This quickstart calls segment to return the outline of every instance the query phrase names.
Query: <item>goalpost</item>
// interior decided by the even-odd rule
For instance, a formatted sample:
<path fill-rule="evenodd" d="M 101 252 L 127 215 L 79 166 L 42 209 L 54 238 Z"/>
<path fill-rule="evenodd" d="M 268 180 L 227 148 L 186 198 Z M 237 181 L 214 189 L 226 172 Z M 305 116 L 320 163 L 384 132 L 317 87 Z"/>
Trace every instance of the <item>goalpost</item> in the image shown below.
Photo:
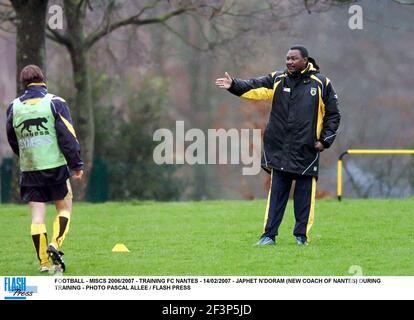
<path fill-rule="evenodd" d="M 414 155 L 414 150 L 392 150 L 372 149 L 349 149 L 341 154 L 338 159 L 337 168 L 337 193 L 338 201 L 342 201 L 342 164 L 344 156 L 348 154 L 353 155 L 351 154 L 368 155 Z"/>

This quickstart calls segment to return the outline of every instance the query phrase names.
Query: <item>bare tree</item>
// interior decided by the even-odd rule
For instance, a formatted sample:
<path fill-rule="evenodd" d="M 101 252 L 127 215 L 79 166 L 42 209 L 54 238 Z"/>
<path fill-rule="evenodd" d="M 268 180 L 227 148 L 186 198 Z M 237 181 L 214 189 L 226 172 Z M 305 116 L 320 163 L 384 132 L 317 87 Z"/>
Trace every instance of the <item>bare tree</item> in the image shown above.
<path fill-rule="evenodd" d="M 83 152 L 83 158 L 85 162 L 85 172 L 89 173 L 92 166 L 94 151 L 94 118 L 91 94 L 90 74 L 89 69 L 89 52 L 93 45 L 112 32 L 128 25 L 133 25 L 138 28 L 145 25 L 165 23 L 169 19 L 195 9 L 194 5 L 190 4 L 174 6 L 164 4 L 165 1 L 158 0 L 149 2 L 145 5 L 136 10 L 133 14 L 126 17 L 117 17 L 119 9 L 115 1 L 111 0 L 106 2 L 104 7 L 100 6 L 96 8 L 103 11 L 101 22 L 96 29 L 88 33 L 85 32 L 87 14 L 94 10 L 91 2 L 80 0 L 64 0 L 64 10 L 67 24 L 64 33 L 48 28 L 47 35 L 50 39 L 66 47 L 70 55 L 72 64 L 73 78 L 76 91 L 75 105 L 73 106 L 74 112 L 74 120 L 76 124 L 79 138 Z M 79 198 L 84 199 L 86 191 L 89 174 L 87 174 L 84 180 L 78 184 Z M 158 14 L 146 14 L 162 4 L 163 11 Z"/>

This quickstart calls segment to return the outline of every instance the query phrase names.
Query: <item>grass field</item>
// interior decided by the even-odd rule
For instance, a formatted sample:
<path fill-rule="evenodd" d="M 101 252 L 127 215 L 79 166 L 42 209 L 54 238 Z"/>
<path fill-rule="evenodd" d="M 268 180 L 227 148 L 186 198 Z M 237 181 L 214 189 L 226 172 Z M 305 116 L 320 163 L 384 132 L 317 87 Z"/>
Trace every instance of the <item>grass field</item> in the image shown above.
<path fill-rule="evenodd" d="M 346 200 L 341 203 L 331 200 L 317 201 L 315 224 L 312 230 L 312 243 L 306 247 L 297 247 L 292 234 L 294 221 L 291 201 L 281 227 L 277 246 L 260 248 L 251 246 L 258 240 L 263 224 L 264 200 L 250 201 L 220 201 L 168 203 L 140 202 L 93 204 L 76 204 L 69 234 L 64 245 L 65 259 L 67 266 L 66 275 L 271 275 L 279 276 L 288 275 L 349 275 L 350 266 L 361 266 L 364 275 L 414 275 L 414 199 L 402 200 Z M 27 206 L 0 205 L 0 275 L 38 275 L 36 258 L 30 236 L 30 219 Z M 131 253 L 112 253 L 111 250 L 116 243 L 125 243 Z M 50 238 L 54 211 L 51 205 L 48 210 L 48 229 Z"/>

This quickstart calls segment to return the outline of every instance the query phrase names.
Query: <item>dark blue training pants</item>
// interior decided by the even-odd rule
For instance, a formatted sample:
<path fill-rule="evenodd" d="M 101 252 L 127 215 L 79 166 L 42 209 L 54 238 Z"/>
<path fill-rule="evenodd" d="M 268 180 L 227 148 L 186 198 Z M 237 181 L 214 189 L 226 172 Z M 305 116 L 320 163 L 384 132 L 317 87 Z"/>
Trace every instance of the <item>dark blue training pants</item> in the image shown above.
<path fill-rule="evenodd" d="M 313 224 L 314 220 L 315 197 L 316 191 L 316 177 L 299 175 L 280 171 L 272 169 L 271 181 L 266 210 L 263 235 L 274 239 L 278 234 L 278 230 L 283 218 L 293 180 L 296 180 L 294 195 L 294 210 L 296 222 L 293 235 L 305 237 L 309 240 L 309 232 Z"/>

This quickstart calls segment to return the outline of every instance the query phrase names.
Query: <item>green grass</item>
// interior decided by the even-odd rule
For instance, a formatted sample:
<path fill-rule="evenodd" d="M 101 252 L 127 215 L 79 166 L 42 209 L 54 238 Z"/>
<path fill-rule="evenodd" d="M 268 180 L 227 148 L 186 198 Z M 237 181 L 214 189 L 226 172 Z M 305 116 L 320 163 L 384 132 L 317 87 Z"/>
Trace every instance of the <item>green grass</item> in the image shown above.
<path fill-rule="evenodd" d="M 293 276 L 298 275 L 320 275 L 331 276 L 350 275 L 349 268 L 356 265 L 361 267 L 364 275 L 371 276 L 401 275 L 414 276 L 414 199 L 402 200 L 346 200 L 341 203 L 331 200 L 318 201 L 311 245 L 304 247 L 297 246 L 292 235 L 294 220 L 290 201 L 279 234 L 277 246 L 260 248 L 252 246 L 257 240 L 262 228 L 265 201 L 218 201 L 169 203 L 141 202 L 93 204 L 75 204 L 71 228 L 64 245 L 67 275 L 253 275 Z M 38 275 L 36 258 L 30 236 L 30 218 L 27 206 L 0 205 L 0 275 Z M 123 243 L 130 249 L 131 253 L 112 253 L 111 250 L 116 243 Z M 48 228 L 50 237 L 54 211 L 51 205 L 48 209 Z"/>

